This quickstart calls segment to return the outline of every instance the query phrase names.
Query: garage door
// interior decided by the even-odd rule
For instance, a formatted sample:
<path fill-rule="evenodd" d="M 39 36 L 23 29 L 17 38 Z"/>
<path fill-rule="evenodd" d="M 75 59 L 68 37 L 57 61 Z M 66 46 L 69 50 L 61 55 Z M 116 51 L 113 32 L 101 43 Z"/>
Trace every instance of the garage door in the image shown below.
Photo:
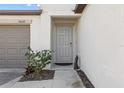
<path fill-rule="evenodd" d="M 27 50 L 27 48 L 30 44 L 30 30 L 29 26 L 0 26 L 0 69 L 1 67 L 4 68 L 22 68 L 26 66 L 25 54 Z"/>

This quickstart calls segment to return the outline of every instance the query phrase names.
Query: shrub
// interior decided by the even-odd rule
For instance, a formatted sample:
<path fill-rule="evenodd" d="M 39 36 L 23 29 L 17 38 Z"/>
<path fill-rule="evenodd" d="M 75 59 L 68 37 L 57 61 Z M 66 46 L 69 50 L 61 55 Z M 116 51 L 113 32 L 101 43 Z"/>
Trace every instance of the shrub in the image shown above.
<path fill-rule="evenodd" d="M 29 47 L 28 46 L 28 50 L 26 54 L 25 55 L 27 59 L 27 64 L 29 69 L 30 67 L 31 72 L 35 72 L 38 73 L 42 72 L 42 71 L 47 65 L 51 63 L 51 59 L 52 55 L 51 57 L 51 51 L 49 50 L 35 51 L 34 51 Z M 30 73 L 30 71 L 27 71 L 27 73 Z"/>

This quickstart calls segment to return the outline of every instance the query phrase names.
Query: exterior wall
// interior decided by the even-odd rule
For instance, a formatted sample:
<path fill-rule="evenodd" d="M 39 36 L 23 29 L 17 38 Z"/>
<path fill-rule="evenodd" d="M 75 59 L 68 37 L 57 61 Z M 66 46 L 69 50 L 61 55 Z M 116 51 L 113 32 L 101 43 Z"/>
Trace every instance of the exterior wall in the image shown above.
<path fill-rule="evenodd" d="M 42 10 L 43 8 L 43 11 L 52 11 L 50 12 L 55 11 L 62 11 L 60 12 L 64 11 L 65 13 L 65 11 L 70 12 L 68 11 L 72 12 L 70 11 L 74 10 L 75 6 L 75 4 L 42 4 L 41 7 Z"/>
<path fill-rule="evenodd" d="M 42 12 L 40 22 L 41 20 L 41 29 L 44 33 L 41 35 L 45 38 L 44 39 L 43 38 L 44 42 L 42 42 L 42 46 L 46 48 L 44 49 L 49 49 L 53 48 L 51 46 L 51 40 L 52 42 L 51 37 L 51 32 L 53 28 L 52 29 L 53 23 L 53 18 L 61 18 L 59 19 L 64 18 L 68 18 L 72 17 L 72 18 L 76 16 L 80 17 L 78 16 L 80 15 L 75 15 L 75 13 L 71 10 L 74 10 L 75 6 L 73 3 L 73 5 L 69 4 L 71 5 L 67 4 L 68 5 L 64 4 L 60 4 L 60 5 L 57 4 L 53 5 L 55 4 L 49 5 L 51 4 L 42 4 L 41 7 L 43 11 Z M 49 68 L 51 67 L 50 65 L 47 67 L 45 68 Z"/>
<path fill-rule="evenodd" d="M 79 21 L 78 28 L 78 39 L 79 53 L 81 65 L 81 69 L 86 73 L 88 77 L 95 87 L 124 87 L 124 42 L 124 5 L 88 5 L 85 9 Z"/>
<path fill-rule="evenodd" d="M 43 32 L 42 37 L 44 37 L 43 41 L 45 42 L 41 42 L 43 47 L 46 49 L 51 49 L 51 37 L 52 23 L 52 17 L 62 17 L 63 18 L 67 16 L 74 16 L 75 15 L 73 11 L 71 10 L 74 10 L 75 6 L 76 5 L 65 5 L 59 4 L 61 5 L 54 4 L 56 5 L 52 4 L 53 5 L 47 4 L 42 4 L 41 7 L 43 11 L 41 15 L 40 22 L 41 20 L 41 26 L 40 24 L 41 29 Z"/>

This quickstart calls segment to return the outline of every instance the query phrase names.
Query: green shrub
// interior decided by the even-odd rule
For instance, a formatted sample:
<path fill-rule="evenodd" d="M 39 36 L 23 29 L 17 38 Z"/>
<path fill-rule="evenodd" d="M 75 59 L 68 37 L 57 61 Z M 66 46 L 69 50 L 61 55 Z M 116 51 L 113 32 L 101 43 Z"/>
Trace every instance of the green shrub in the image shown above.
<path fill-rule="evenodd" d="M 29 47 L 28 46 L 28 50 L 26 54 L 25 55 L 27 59 L 27 63 L 28 67 L 29 68 L 35 72 L 37 73 L 41 73 L 44 68 L 49 64 L 51 63 L 51 51 L 49 50 L 35 51 L 34 51 Z"/>

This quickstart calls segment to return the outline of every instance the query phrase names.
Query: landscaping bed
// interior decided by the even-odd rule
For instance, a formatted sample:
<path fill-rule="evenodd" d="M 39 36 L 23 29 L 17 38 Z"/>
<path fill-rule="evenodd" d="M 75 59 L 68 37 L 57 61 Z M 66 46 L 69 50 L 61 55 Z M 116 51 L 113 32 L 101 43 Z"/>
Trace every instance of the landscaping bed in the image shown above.
<path fill-rule="evenodd" d="M 37 73 L 33 72 L 29 74 L 24 74 L 23 76 L 19 81 L 19 82 L 30 81 L 43 80 L 47 80 L 55 78 L 54 77 L 55 70 L 43 70 L 39 73 Z"/>
<path fill-rule="evenodd" d="M 76 70 L 78 74 L 86 88 L 95 88 L 91 82 L 89 80 L 85 73 L 81 70 Z"/>

